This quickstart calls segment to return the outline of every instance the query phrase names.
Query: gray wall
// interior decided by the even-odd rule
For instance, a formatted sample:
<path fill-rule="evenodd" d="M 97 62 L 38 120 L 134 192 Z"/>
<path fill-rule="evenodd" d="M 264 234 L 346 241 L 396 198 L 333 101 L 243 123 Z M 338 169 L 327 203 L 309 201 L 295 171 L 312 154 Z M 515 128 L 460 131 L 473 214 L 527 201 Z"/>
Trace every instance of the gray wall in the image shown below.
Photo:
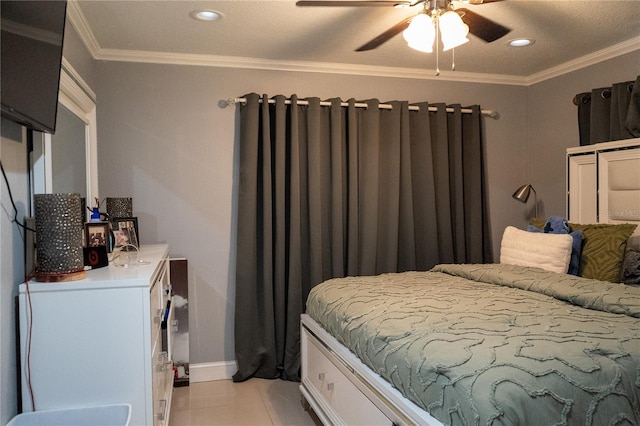
<path fill-rule="evenodd" d="M 640 52 L 637 51 L 528 87 L 528 104 L 529 116 L 527 126 L 529 133 L 528 139 L 529 151 L 528 172 L 532 185 L 536 188 L 542 209 L 540 216 L 547 217 L 553 215 L 566 216 L 565 169 L 565 148 L 579 146 L 579 139 L 577 115 L 577 107 L 571 102 L 576 94 L 589 91 L 594 88 L 607 87 L 614 83 L 635 80 L 640 73 Z"/>
<path fill-rule="evenodd" d="M 0 424 L 5 424 L 15 415 L 17 408 L 17 385 L 15 331 L 15 318 L 14 299 L 17 294 L 18 285 L 24 278 L 24 252 L 23 233 L 16 224 L 12 223 L 14 211 L 4 179 L 0 176 L 0 325 L 0 375 L 1 379 L 0 406 Z M 10 186 L 12 195 L 18 211 L 18 218 L 23 218 L 29 207 L 28 200 L 27 165 L 27 150 L 22 127 L 2 117 L 0 127 L 0 158 Z"/>
<path fill-rule="evenodd" d="M 166 242 L 170 244 L 172 254 L 188 257 L 190 284 L 190 362 L 198 363 L 235 360 L 233 341 L 234 299 L 234 225 L 236 188 L 235 171 L 235 108 L 222 109 L 218 105 L 219 100 L 252 92 L 274 94 L 364 99 L 376 97 L 383 101 L 397 99 L 468 104 L 480 103 L 482 107 L 499 110 L 500 120 L 485 119 L 490 206 L 495 248 L 505 226 L 518 221 L 521 207 L 509 198 L 517 184 L 526 181 L 526 91 L 525 87 L 353 76 L 114 62 L 98 62 L 95 68 L 98 120 L 100 196 L 131 196 L 143 243 Z"/>

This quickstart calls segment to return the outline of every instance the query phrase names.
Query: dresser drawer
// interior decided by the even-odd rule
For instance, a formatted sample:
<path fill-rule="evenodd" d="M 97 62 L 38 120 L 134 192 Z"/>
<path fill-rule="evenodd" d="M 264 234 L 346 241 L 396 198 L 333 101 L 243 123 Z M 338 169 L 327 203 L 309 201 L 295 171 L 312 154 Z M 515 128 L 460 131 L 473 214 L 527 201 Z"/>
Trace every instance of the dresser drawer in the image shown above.
<path fill-rule="evenodd" d="M 330 405 L 341 420 L 348 425 L 391 425 L 392 421 L 381 412 L 356 386 L 347 376 L 349 367 L 343 365 L 319 342 L 313 336 L 307 335 L 308 342 L 306 356 L 304 360 L 307 380 L 325 402 Z M 342 369 L 346 369 L 347 373 L 343 373 Z"/>

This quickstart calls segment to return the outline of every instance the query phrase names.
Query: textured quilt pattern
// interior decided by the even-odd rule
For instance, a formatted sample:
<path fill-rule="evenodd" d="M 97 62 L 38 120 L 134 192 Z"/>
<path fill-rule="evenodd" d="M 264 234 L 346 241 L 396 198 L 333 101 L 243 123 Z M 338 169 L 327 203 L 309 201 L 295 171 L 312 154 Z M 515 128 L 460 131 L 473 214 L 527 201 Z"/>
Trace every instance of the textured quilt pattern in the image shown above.
<path fill-rule="evenodd" d="M 330 280 L 312 289 L 307 304 L 307 313 L 371 368 L 416 404 L 444 423 L 455 425 L 634 425 L 640 424 L 640 289 L 513 265 L 440 265 L 429 272 L 410 272 L 369 277 L 352 277 Z"/>

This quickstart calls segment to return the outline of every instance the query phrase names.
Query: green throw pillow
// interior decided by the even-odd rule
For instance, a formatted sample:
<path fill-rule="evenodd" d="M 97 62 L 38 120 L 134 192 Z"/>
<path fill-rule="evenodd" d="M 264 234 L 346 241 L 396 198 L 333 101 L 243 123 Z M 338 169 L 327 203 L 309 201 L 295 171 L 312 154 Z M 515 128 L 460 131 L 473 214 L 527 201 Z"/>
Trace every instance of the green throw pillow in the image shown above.
<path fill-rule="evenodd" d="M 582 277 L 617 283 L 621 283 L 621 272 L 628 239 L 634 231 L 637 225 L 629 224 L 577 224 L 569 223 L 571 232 L 578 230 L 582 230 L 583 234 L 583 242 L 579 273 Z"/>

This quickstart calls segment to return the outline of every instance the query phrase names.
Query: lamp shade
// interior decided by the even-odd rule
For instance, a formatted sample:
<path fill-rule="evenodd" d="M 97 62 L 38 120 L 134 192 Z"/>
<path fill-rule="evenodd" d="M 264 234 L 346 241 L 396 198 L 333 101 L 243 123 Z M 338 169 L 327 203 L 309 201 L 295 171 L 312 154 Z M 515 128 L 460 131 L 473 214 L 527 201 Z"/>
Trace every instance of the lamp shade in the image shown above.
<path fill-rule="evenodd" d="M 424 13 L 421 13 L 413 18 L 409 26 L 403 33 L 403 37 L 411 48 L 427 53 L 431 53 L 433 50 L 433 46 L 435 38 L 435 28 L 434 23 L 431 17 Z"/>
<path fill-rule="evenodd" d="M 83 225 L 80 194 L 74 193 L 58 193 L 54 194 L 34 194 L 35 219 L 36 225 L 37 269 L 38 273 L 55 274 L 70 274 L 84 270 L 84 262 L 82 240 Z"/>
<path fill-rule="evenodd" d="M 531 190 L 533 190 L 533 186 L 529 184 L 525 184 L 520 187 L 513 193 L 512 197 L 517 200 L 523 203 L 526 203 L 530 195 Z"/>
<path fill-rule="evenodd" d="M 457 13 L 453 11 L 449 11 L 439 16 L 439 24 L 443 46 L 443 52 L 459 46 L 468 42 L 467 35 L 469 31 L 469 27 L 465 24 Z"/>
<path fill-rule="evenodd" d="M 116 198 L 112 197 L 106 197 L 106 203 L 107 213 L 109 220 L 120 218 L 128 218 L 133 216 L 132 209 L 132 197 L 120 197 Z"/>
<path fill-rule="evenodd" d="M 537 195 L 535 190 L 531 184 L 525 184 L 520 187 L 514 192 L 512 196 L 514 199 L 523 203 L 526 203 L 532 191 L 534 193 L 535 213 L 535 217 L 538 218 L 538 208 Z"/>

